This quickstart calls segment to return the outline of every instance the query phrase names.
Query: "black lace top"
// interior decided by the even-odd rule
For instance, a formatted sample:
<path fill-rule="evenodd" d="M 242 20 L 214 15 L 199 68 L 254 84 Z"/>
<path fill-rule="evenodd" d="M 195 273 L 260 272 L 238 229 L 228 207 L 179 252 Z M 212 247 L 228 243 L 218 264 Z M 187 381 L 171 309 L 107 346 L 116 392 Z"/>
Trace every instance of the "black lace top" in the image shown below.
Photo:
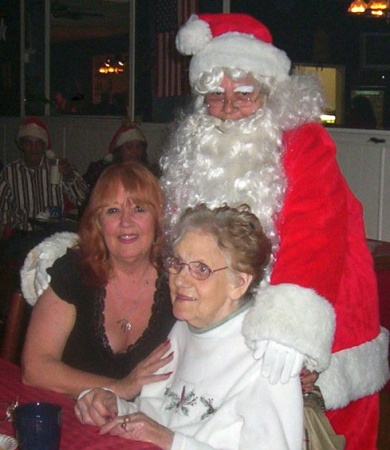
<path fill-rule="evenodd" d="M 76 252 L 68 250 L 67 254 L 55 261 L 54 266 L 47 270 L 51 277 L 51 287 L 60 298 L 76 307 L 76 322 L 65 347 L 62 360 L 71 367 L 96 374 L 120 379 L 125 376 L 159 344 L 163 342 L 175 322 L 172 314 L 168 283 L 166 275 L 161 275 L 157 278 L 151 317 L 148 326 L 140 338 L 133 344 L 128 347 L 126 352 L 114 353 L 111 348 L 104 327 L 104 303 L 106 293 L 105 289 L 93 288 L 85 285 L 81 281 L 80 269 Z"/>

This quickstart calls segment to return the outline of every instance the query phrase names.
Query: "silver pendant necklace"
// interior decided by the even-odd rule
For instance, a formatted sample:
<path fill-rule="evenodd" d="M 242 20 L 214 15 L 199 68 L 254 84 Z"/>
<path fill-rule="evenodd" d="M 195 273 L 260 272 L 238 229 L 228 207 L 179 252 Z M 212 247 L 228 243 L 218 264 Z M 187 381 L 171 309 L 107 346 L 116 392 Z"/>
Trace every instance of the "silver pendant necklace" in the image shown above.
<path fill-rule="evenodd" d="M 131 331 L 132 327 L 132 325 L 130 321 L 125 318 L 123 318 L 116 321 L 116 323 L 121 326 L 120 327 L 123 333 L 128 333 Z M 116 292 L 117 296 L 118 299 L 120 303 L 121 309 L 124 309 L 123 300 L 119 293 L 119 291 L 116 285 L 114 283 L 114 288 Z"/>
<path fill-rule="evenodd" d="M 116 322 L 118 324 L 120 324 L 121 330 L 125 333 L 130 332 L 132 327 L 132 326 L 131 322 L 126 319 L 121 319 Z"/>
<path fill-rule="evenodd" d="M 125 318 L 121 318 L 123 319 L 119 319 L 116 323 L 120 326 L 123 333 L 128 333 L 131 331 L 132 327 L 132 323 L 128 320 Z M 118 298 L 120 302 L 122 308 L 124 307 L 122 298 L 119 293 L 118 287 L 114 284 L 114 288 L 116 292 Z M 143 283 L 144 286 L 149 285 L 149 280 L 145 280 Z M 139 298 L 142 294 L 142 291 L 139 296 Z M 139 300 L 139 299 L 140 298 L 136 299 Z"/>

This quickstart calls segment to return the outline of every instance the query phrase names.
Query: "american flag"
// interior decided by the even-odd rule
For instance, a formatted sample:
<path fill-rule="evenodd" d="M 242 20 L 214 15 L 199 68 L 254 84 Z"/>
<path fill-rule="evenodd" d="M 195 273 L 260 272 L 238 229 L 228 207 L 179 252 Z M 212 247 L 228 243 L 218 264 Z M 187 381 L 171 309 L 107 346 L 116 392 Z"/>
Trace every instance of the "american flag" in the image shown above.
<path fill-rule="evenodd" d="M 177 51 L 175 47 L 175 39 L 178 29 L 192 14 L 197 12 L 197 0 L 156 0 L 156 50 L 155 97 L 164 97 L 188 95 L 190 92 L 188 77 L 188 71 L 189 57 L 182 56 Z"/>

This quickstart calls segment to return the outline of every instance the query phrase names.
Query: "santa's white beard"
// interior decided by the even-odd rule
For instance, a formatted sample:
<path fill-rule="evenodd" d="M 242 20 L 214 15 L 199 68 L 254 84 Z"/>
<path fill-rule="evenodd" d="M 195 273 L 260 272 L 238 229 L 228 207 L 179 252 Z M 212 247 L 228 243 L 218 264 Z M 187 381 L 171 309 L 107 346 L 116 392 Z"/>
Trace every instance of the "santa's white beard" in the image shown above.
<path fill-rule="evenodd" d="M 208 115 L 201 111 L 187 117 L 180 125 L 173 137 L 168 151 L 161 161 L 163 172 L 161 181 L 167 200 L 167 210 L 166 217 L 168 226 L 174 224 L 184 209 L 202 202 L 211 207 L 219 206 L 225 203 L 233 207 L 244 203 L 248 204 L 260 220 L 267 235 L 271 240 L 275 251 L 277 246 L 277 237 L 274 220 L 281 208 L 285 186 L 285 178 L 280 158 L 281 133 L 272 123 L 270 114 L 264 109 L 250 117 L 236 121 L 222 121 Z"/>

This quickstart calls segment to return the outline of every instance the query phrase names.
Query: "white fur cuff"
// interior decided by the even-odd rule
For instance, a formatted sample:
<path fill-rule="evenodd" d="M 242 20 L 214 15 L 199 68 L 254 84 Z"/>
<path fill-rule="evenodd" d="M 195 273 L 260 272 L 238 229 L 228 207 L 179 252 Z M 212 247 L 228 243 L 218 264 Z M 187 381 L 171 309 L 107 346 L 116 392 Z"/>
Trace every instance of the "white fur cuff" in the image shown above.
<path fill-rule="evenodd" d="M 269 286 L 258 291 L 254 306 L 250 308 L 244 320 L 243 329 L 243 334 L 249 347 L 255 350 L 257 341 L 270 340 L 294 349 L 305 356 L 305 366 L 310 370 L 323 371 L 329 365 L 335 326 L 335 315 L 331 304 L 324 298 L 318 295 L 314 290 L 298 286 L 294 284 L 282 284 L 274 286 Z"/>
<path fill-rule="evenodd" d="M 320 388 L 325 400 L 326 409 L 337 409 L 345 406 L 350 402 L 377 392 L 385 385 L 389 378 L 389 364 L 388 357 L 389 331 L 382 327 L 377 337 L 373 340 L 352 348 L 343 350 L 332 354 L 330 366 L 325 371 L 321 373 L 316 383 Z"/>

